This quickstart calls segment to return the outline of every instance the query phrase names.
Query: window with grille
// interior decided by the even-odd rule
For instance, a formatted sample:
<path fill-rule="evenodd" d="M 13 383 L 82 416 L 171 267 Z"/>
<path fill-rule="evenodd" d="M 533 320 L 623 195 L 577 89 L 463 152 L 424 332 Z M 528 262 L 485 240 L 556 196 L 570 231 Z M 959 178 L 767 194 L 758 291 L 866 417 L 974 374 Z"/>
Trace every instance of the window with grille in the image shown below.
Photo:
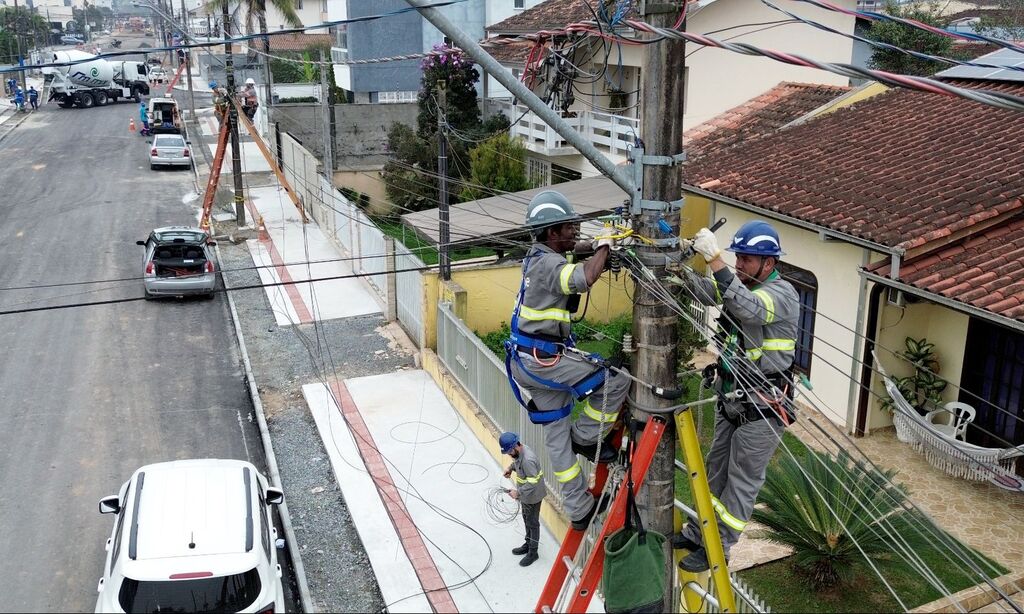
<path fill-rule="evenodd" d="M 527 159 L 527 176 L 532 185 L 539 187 L 546 186 L 551 184 L 551 163 L 547 161 L 529 157 Z"/>
<path fill-rule="evenodd" d="M 514 9 L 524 9 L 525 7 L 525 0 L 513 0 L 513 3 Z"/>
<path fill-rule="evenodd" d="M 816 307 L 816 301 L 818 286 L 816 276 L 811 272 L 788 263 L 778 261 L 776 268 L 781 275 L 794 286 L 797 292 L 800 304 L 800 311 L 798 322 L 796 350 L 793 367 L 797 371 L 810 376 L 813 348 Z"/>

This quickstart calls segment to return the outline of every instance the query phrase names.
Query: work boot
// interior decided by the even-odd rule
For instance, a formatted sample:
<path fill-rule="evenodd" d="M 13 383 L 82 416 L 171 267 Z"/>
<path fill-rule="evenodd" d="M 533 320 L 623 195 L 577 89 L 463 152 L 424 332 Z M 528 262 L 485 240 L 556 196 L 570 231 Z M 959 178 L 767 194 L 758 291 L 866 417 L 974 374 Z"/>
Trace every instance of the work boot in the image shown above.
<path fill-rule="evenodd" d="M 671 534 L 670 542 L 673 549 L 679 549 L 686 550 L 693 552 L 701 548 L 700 544 L 697 543 L 684 536 L 682 532 Z"/>
<path fill-rule="evenodd" d="M 523 567 L 527 567 L 539 559 L 538 555 L 536 550 L 531 550 L 520 560 L 519 565 Z"/>
<path fill-rule="evenodd" d="M 710 570 L 710 565 L 708 561 L 706 550 L 702 547 L 693 551 L 679 562 L 679 566 L 682 570 L 694 573 L 698 573 Z M 728 564 L 729 557 L 726 555 L 726 564 Z"/>
<path fill-rule="evenodd" d="M 529 550 L 529 543 L 525 543 L 520 546 L 515 548 L 511 551 L 513 555 L 521 556 L 527 554 Z"/>
<path fill-rule="evenodd" d="M 572 520 L 571 527 L 576 530 L 585 531 L 588 527 L 593 517 L 598 511 L 598 503 L 595 501 L 589 512 L 579 519 Z"/>
<path fill-rule="evenodd" d="M 597 444 L 581 444 L 573 440 L 572 445 L 573 452 L 582 456 L 588 460 L 593 460 L 597 451 Z M 598 462 L 602 464 L 610 463 L 618 458 L 618 451 L 606 440 L 602 445 Z"/>

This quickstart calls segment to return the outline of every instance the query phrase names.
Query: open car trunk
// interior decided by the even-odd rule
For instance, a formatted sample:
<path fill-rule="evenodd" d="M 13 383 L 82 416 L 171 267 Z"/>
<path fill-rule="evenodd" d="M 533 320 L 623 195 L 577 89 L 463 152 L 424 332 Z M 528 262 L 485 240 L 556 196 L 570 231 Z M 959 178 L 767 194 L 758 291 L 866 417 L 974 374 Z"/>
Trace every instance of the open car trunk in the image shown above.
<path fill-rule="evenodd" d="M 176 243 L 156 246 L 153 259 L 155 273 L 157 277 L 183 277 L 204 274 L 207 261 L 205 253 L 201 245 Z"/>

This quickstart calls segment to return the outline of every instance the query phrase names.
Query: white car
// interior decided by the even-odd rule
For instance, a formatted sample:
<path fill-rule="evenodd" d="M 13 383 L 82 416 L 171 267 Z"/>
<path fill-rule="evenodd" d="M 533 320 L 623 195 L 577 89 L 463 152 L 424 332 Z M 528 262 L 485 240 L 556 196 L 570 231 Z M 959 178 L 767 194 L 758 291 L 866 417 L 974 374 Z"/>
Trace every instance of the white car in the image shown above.
<path fill-rule="evenodd" d="M 177 166 L 190 168 L 192 164 L 190 145 L 180 134 L 155 134 L 150 142 L 150 151 L 149 155 L 150 169 L 154 170 L 158 166 L 172 167 Z"/>
<path fill-rule="evenodd" d="M 116 514 L 113 532 L 107 542 L 104 574 L 99 581 L 95 612 L 257 612 L 261 614 L 285 611 L 281 568 L 277 561 L 276 532 L 272 522 L 270 506 L 283 502 L 283 491 L 269 486 L 266 479 L 248 461 L 205 459 L 166 462 L 143 466 L 136 471 L 115 496 L 106 497 L 99 502 L 99 513 Z"/>

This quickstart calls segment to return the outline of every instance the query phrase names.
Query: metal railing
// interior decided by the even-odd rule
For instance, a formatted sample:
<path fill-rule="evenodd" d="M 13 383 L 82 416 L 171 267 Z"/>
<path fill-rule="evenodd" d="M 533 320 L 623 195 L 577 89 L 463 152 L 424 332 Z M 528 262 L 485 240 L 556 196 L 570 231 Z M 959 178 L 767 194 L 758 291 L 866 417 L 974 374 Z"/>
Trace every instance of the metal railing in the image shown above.
<path fill-rule="evenodd" d="M 454 314 L 448 304 L 439 302 L 437 310 L 437 354 L 446 368 L 458 381 L 498 430 L 517 432 L 523 442 L 534 450 L 540 459 L 549 494 L 560 508 L 562 504 L 560 486 L 554 478 L 554 471 L 545 449 L 542 426 L 532 424 L 514 396 L 510 387 L 503 362 Z M 589 475 L 591 463 L 581 460 L 581 469 Z"/>
<path fill-rule="evenodd" d="M 394 258 L 396 274 L 395 295 L 397 306 L 397 318 L 399 322 L 418 347 L 424 347 L 425 339 L 425 332 L 423 318 L 423 307 L 424 297 L 422 272 L 409 270 L 424 267 L 423 261 L 416 256 L 397 240 L 394 244 L 395 254 Z"/>
<path fill-rule="evenodd" d="M 640 121 L 634 118 L 582 109 L 572 109 L 572 117 L 566 117 L 565 121 L 581 133 L 596 146 L 600 149 L 614 155 L 626 156 L 640 132 Z M 576 153 L 576 149 L 571 146 L 548 125 L 524 105 L 513 105 L 511 101 L 491 98 L 484 100 L 484 112 L 488 115 L 497 112 L 503 113 L 514 123 L 510 128 L 510 134 L 524 139 L 528 148 L 539 153 L 550 155 L 566 155 Z"/>

